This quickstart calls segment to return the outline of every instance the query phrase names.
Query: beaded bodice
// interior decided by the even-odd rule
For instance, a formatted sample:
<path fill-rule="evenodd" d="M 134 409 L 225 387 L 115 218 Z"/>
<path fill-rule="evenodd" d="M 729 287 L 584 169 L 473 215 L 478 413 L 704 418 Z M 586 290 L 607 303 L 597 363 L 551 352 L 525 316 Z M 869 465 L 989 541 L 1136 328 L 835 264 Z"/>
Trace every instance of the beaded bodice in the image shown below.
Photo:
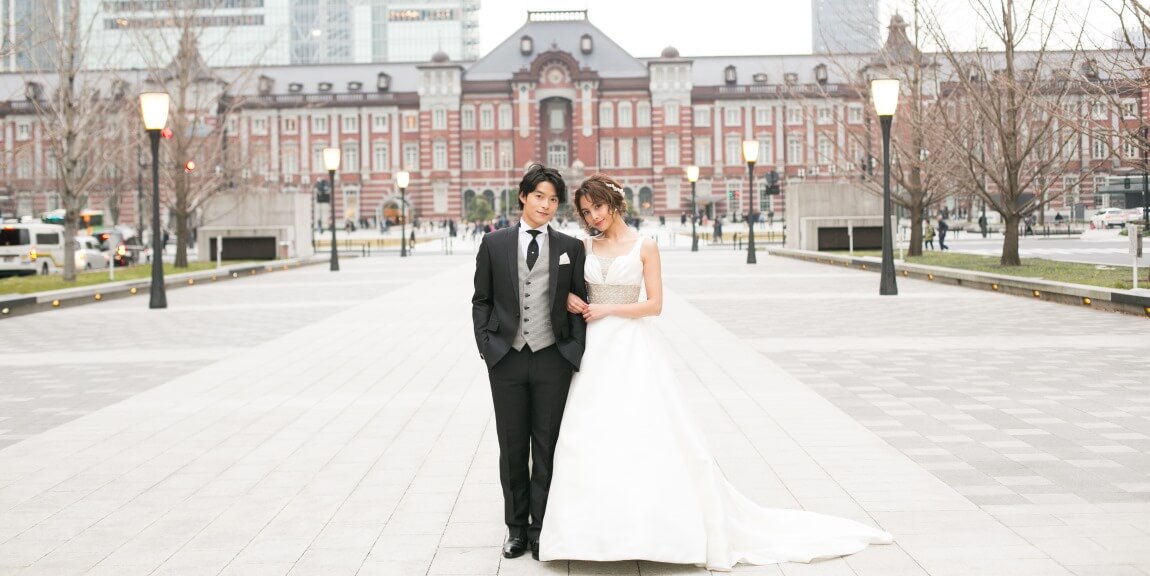
<path fill-rule="evenodd" d="M 642 283 L 642 262 L 640 256 L 640 246 L 643 239 L 637 239 L 628 253 L 617 257 L 600 256 L 594 253 L 594 240 L 590 240 L 587 245 L 587 253 L 591 256 L 586 259 L 585 275 L 588 289 L 588 295 L 591 303 L 626 304 L 638 302 Z"/>

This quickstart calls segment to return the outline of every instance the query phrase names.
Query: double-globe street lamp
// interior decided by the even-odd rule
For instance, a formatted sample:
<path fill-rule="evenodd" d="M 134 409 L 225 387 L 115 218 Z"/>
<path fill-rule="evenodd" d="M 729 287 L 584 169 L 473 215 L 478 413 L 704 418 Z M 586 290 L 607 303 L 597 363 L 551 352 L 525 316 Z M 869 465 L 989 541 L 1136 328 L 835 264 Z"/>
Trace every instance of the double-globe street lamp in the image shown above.
<path fill-rule="evenodd" d="M 696 185 L 699 175 L 699 167 L 695 165 L 691 165 L 686 168 L 687 178 L 691 185 L 691 200 L 692 212 L 691 216 L 692 230 L 692 239 L 691 252 L 698 252 L 698 239 L 696 229 L 697 212 L 696 191 Z"/>
<path fill-rule="evenodd" d="M 341 157 L 341 152 L 340 148 L 334 147 L 328 147 L 323 149 L 323 161 L 329 176 L 329 207 L 331 211 L 331 232 L 332 236 L 331 243 L 330 271 L 339 271 L 336 226 L 335 183 L 335 174 L 340 165 Z"/>
<path fill-rule="evenodd" d="M 897 107 L 900 91 L 899 79 L 876 79 L 871 81 L 871 93 L 876 112 L 880 119 L 882 135 L 884 171 L 883 182 L 883 205 L 882 252 L 880 290 L 880 295 L 897 295 L 898 291 L 894 266 L 891 218 L 892 208 L 890 184 L 890 152 L 889 147 L 891 123 Z"/>
<path fill-rule="evenodd" d="M 401 257 L 405 257 L 409 254 L 407 253 L 406 218 L 406 206 L 405 191 L 409 184 L 410 174 L 406 171 L 398 171 L 395 176 L 396 185 L 400 189 L 401 195 L 400 217 L 401 225 Z"/>
<path fill-rule="evenodd" d="M 754 222 L 757 217 L 755 210 L 755 204 L 757 200 L 753 182 L 753 169 L 759 153 L 759 142 L 756 140 L 744 140 L 742 144 L 742 148 L 744 159 L 748 167 L 749 181 L 749 186 L 747 198 L 749 203 L 747 218 L 748 232 L 748 245 L 747 264 L 753 264 L 757 263 L 755 251 L 754 228 Z"/>
<path fill-rule="evenodd" d="M 140 94 L 140 106 L 143 123 L 151 143 L 153 185 L 152 190 L 152 271 L 149 306 L 150 309 L 162 309 L 167 307 L 163 267 L 163 249 L 160 223 L 159 172 L 158 156 L 161 133 L 166 124 L 170 106 L 170 94 L 160 92 L 146 92 Z"/>

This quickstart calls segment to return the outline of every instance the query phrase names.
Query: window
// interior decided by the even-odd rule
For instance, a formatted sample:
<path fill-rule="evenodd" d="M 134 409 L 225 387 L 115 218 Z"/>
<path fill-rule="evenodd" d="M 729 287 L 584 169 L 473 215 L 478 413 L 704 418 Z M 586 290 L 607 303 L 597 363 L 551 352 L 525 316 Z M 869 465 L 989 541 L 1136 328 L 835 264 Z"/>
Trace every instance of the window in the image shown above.
<path fill-rule="evenodd" d="M 733 212 L 738 213 L 742 212 L 742 198 L 740 194 L 743 182 L 738 180 L 726 180 L 726 197 L 733 200 L 729 204 L 728 209 Z"/>
<path fill-rule="evenodd" d="M 419 148 L 417 143 L 408 142 L 403 145 L 403 168 L 408 171 L 419 170 Z"/>
<path fill-rule="evenodd" d="M 29 154 L 22 154 L 18 157 L 16 169 L 17 177 L 21 179 L 27 179 L 32 177 L 32 163 Z"/>
<path fill-rule="evenodd" d="M 665 180 L 666 194 L 666 205 L 668 209 L 679 209 L 681 205 L 681 180 L 676 178 Z"/>
<path fill-rule="evenodd" d="M 312 142 L 312 155 L 311 164 L 313 172 L 324 173 L 323 149 L 327 147 L 327 142 Z"/>
<path fill-rule="evenodd" d="M 480 108 L 480 130 L 492 130 L 494 127 L 494 111 L 491 105 L 485 105 Z"/>
<path fill-rule="evenodd" d="M 610 102 L 602 102 L 600 105 L 600 121 L 599 123 L 601 128 L 609 128 L 614 127 L 614 105 Z"/>
<path fill-rule="evenodd" d="M 432 128 L 435 130 L 443 130 L 447 129 L 447 111 L 442 108 L 437 108 L 432 111 Z"/>
<path fill-rule="evenodd" d="M 651 107 L 649 102 L 638 102 L 637 109 L 637 126 L 642 127 L 649 127 L 651 124 Z"/>
<path fill-rule="evenodd" d="M 1077 176 L 1065 176 L 1063 180 L 1064 200 L 1064 204 L 1068 206 L 1072 206 L 1080 202 L 1080 189 Z"/>
<path fill-rule="evenodd" d="M 568 152 L 567 145 L 563 143 L 550 143 L 547 148 L 549 166 L 568 166 Z"/>
<path fill-rule="evenodd" d="M 665 144 L 664 148 L 665 152 L 665 166 L 680 166 L 680 152 L 679 139 L 676 134 L 670 134 L 665 137 Z"/>
<path fill-rule="evenodd" d="M 743 164 L 741 140 L 740 136 L 736 134 L 730 134 L 725 137 L 725 163 L 729 165 L 736 165 Z"/>
<path fill-rule="evenodd" d="M 466 130 L 471 130 L 475 129 L 475 109 L 471 106 L 466 106 L 461 109 L 461 129 Z"/>
<path fill-rule="evenodd" d="M 48 178 L 58 178 L 58 162 L 54 156 L 49 156 L 46 160 L 46 167 Z M 108 177 L 113 178 L 115 177 L 114 171 L 109 170 Z M 115 168 L 113 164 L 110 168 Z"/>
<path fill-rule="evenodd" d="M 1073 159 L 1078 156 L 1079 144 L 1080 140 L 1078 135 L 1075 131 L 1068 134 L 1069 135 L 1064 134 L 1060 136 L 1063 140 L 1062 145 L 1062 154 L 1064 159 Z"/>
<path fill-rule="evenodd" d="M 267 128 L 267 118 L 263 117 L 257 117 L 252 119 L 252 128 L 253 134 L 258 135 L 265 135 L 268 133 Z"/>
<path fill-rule="evenodd" d="M 19 122 L 16 126 L 16 140 L 29 140 L 31 133 L 31 124 L 27 122 Z"/>
<path fill-rule="evenodd" d="M 373 163 L 373 170 L 379 172 L 384 172 L 389 170 L 389 150 L 387 142 L 375 142 L 372 149 Z"/>
<path fill-rule="evenodd" d="M 448 165 L 447 152 L 447 146 L 445 141 L 438 140 L 433 143 L 433 164 L 432 168 L 435 170 L 446 170 Z"/>
<path fill-rule="evenodd" d="M 1122 103 L 1122 109 L 1124 118 L 1137 118 L 1137 101 L 1132 99 L 1125 99 Z"/>
<path fill-rule="evenodd" d="M 561 131 L 565 129 L 565 115 L 564 110 L 560 107 L 556 106 L 549 109 L 549 128 L 553 131 Z"/>
<path fill-rule="evenodd" d="M 712 165 L 711 138 L 696 138 L 694 151 L 696 164 L 700 166 Z"/>
<path fill-rule="evenodd" d="M 828 137 L 824 136 L 820 136 L 818 140 L 818 164 L 834 164 L 834 146 L 832 140 Z"/>
<path fill-rule="evenodd" d="M 863 118 L 863 110 L 862 106 L 852 105 L 848 107 L 848 123 L 853 124 L 858 124 L 862 122 Z"/>
<path fill-rule="evenodd" d="M 486 170 L 491 170 L 495 168 L 494 151 L 494 145 L 491 143 L 483 143 L 481 146 L 481 169 Z"/>
<path fill-rule="evenodd" d="M 353 142 L 343 143 L 341 152 L 342 172 L 354 172 L 359 171 L 360 167 L 359 156 L 359 145 Z"/>
<path fill-rule="evenodd" d="M 513 128 L 512 123 L 512 109 L 510 105 L 503 104 L 499 108 L 499 128 L 505 130 L 509 130 Z"/>
<path fill-rule="evenodd" d="M 1078 102 L 1067 102 L 1062 105 L 1063 113 L 1065 117 L 1072 119 L 1077 118 L 1080 113 L 1080 108 Z"/>
<path fill-rule="evenodd" d="M 621 138 L 618 143 L 618 168 L 631 168 L 633 165 L 633 147 L 634 143 L 632 139 L 628 138 Z"/>
<path fill-rule="evenodd" d="M 1107 106 L 1105 101 L 1101 100 L 1094 100 L 1091 104 L 1091 118 L 1097 120 L 1105 120 L 1107 117 Z"/>
<path fill-rule="evenodd" d="M 1101 160 L 1107 157 L 1108 148 L 1105 136 L 1096 136 L 1092 138 L 1091 153 L 1091 157 L 1095 160 Z"/>
<path fill-rule="evenodd" d="M 707 106 L 698 106 L 694 108 L 694 125 L 698 127 L 709 127 L 711 124 L 711 109 Z"/>
<path fill-rule="evenodd" d="M 771 108 L 767 106 L 759 106 L 755 108 L 755 123 L 759 125 L 767 125 L 771 124 Z"/>
<path fill-rule="evenodd" d="M 801 137 L 793 136 L 788 139 L 787 163 L 792 164 L 799 164 L 803 163 L 803 156 L 802 151 L 803 145 Z"/>
<path fill-rule="evenodd" d="M 499 144 L 499 168 L 502 170 L 508 170 L 512 168 L 513 162 L 512 143 L 509 141 L 501 141 Z"/>
<path fill-rule="evenodd" d="M 403 132 L 411 132 L 419 130 L 419 119 L 418 112 L 405 112 L 403 115 Z"/>
<path fill-rule="evenodd" d="M 442 181 L 437 181 L 432 183 L 433 191 L 434 212 L 441 213 L 446 213 L 448 209 L 448 182 Z"/>
<path fill-rule="evenodd" d="M 237 134 L 238 130 L 238 117 L 234 115 L 227 116 L 226 125 L 226 133 L 233 135 Z"/>
<path fill-rule="evenodd" d="M 774 157 L 772 148 L 773 144 L 772 138 L 768 135 L 764 134 L 760 134 L 757 138 L 759 142 L 759 155 L 756 163 L 762 165 L 766 165 L 773 162 Z"/>
<path fill-rule="evenodd" d="M 312 133 L 320 134 L 321 133 L 327 133 L 328 129 L 327 116 L 312 116 L 311 121 Z M 322 166 L 322 162 L 318 165 Z"/>
<path fill-rule="evenodd" d="M 1123 156 L 1127 159 L 1137 159 L 1139 155 L 1138 141 L 1131 139 L 1125 139 L 1123 146 Z"/>
<path fill-rule="evenodd" d="M 786 124 L 791 125 L 795 125 L 802 124 L 802 108 L 799 106 L 786 106 Z"/>
<path fill-rule="evenodd" d="M 679 125 L 679 104 L 676 102 L 668 102 L 664 104 L 664 124 L 667 126 L 675 126 Z"/>
<path fill-rule="evenodd" d="M 284 118 L 282 122 L 283 132 L 287 134 L 293 134 L 297 133 L 298 129 L 298 121 L 294 116 L 289 118 Z"/>
<path fill-rule="evenodd" d="M 652 166 L 652 160 L 651 139 L 647 137 L 642 137 L 638 139 L 637 149 L 638 153 L 637 163 L 638 167 L 647 168 Z"/>
<path fill-rule="evenodd" d="M 388 116 L 385 114 L 374 114 L 372 117 L 372 128 L 373 132 L 386 132 L 388 129 Z"/>
<path fill-rule="evenodd" d="M 827 106 L 819 106 L 817 113 L 817 124 L 827 124 L 831 123 L 833 114 L 831 107 Z"/>
<path fill-rule="evenodd" d="M 620 102 L 618 110 L 618 126 L 622 128 L 628 128 L 633 126 L 633 121 L 632 106 L 630 102 Z"/>
<path fill-rule="evenodd" d="M 283 147 L 281 155 L 281 172 L 287 175 L 294 175 L 299 173 L 299 152 L 296 146 L 292 145 Z"/>
<path fill-rule="evenodd" d="M 358 122 L 358 115 L 354 114 L 347 114 L 342 116 L 342 129 L 343 133 L 355 133 L 359 131 Z"/>
<path fill-rule="evenodd" d="M 605 168 L 610 168 L 614 167 L 615 147 L 614 139 L 605 139 L 600 142 L 600 167 Z"/>
<path fill-rule="evenodd" d="M 724 111 L 724 125 L 729 126 L 739 126 L 741 123 L 741 110 L 738 108 L 726 108 Z"/>
<path fill-rule="evenodd" d="M 475 168 L 476 152 L 475 143 L 468 142 L 463 144 L 462 149 L 462 170 L 474 170 Z"/>

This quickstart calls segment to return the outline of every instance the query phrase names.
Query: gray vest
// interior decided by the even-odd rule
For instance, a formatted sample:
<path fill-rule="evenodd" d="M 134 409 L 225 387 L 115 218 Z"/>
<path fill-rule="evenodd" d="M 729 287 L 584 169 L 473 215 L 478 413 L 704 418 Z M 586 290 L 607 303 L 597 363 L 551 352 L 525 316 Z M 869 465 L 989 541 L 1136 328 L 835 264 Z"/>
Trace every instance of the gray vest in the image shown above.
<path fill-rule="evenodd" d="M 551 239 L 540 243 L 539 255 L 533 269 L 528 269 L 524 252 L 516 245 L 520 301 L 520 320 L 512 346 L 517 352 L 527 344 L 533 352 L 554 344 L 555 340 L 550 317 L 551 297 L 549 290 L 549 255 Z"/>

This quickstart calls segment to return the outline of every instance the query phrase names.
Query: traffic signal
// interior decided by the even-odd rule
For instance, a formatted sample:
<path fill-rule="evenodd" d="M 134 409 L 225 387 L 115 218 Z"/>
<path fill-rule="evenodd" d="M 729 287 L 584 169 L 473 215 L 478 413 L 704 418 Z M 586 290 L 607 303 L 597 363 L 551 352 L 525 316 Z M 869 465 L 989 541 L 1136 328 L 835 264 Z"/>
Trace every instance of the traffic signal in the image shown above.
<path fill-rule="evenodd" d="M 314 187 L 316 194 L 316 202 L 321 204 L 330 202 L 329 185 L 328 181 L 325 179 L 320 179 L 315 183 Z"/>
<path fill-rule="evenodd" d="M 780 194 L 779 176 L 776 170 L 771 170 L 767 175 L 767 182 L 766 195 L 776 195 Z"/>
<path fill-rule="evenodd" d="M 193 172 L 196 168 L 196 163 L 192 160 L 188 160 L 184 165 L 185 173 L 189 174 Z"/>

